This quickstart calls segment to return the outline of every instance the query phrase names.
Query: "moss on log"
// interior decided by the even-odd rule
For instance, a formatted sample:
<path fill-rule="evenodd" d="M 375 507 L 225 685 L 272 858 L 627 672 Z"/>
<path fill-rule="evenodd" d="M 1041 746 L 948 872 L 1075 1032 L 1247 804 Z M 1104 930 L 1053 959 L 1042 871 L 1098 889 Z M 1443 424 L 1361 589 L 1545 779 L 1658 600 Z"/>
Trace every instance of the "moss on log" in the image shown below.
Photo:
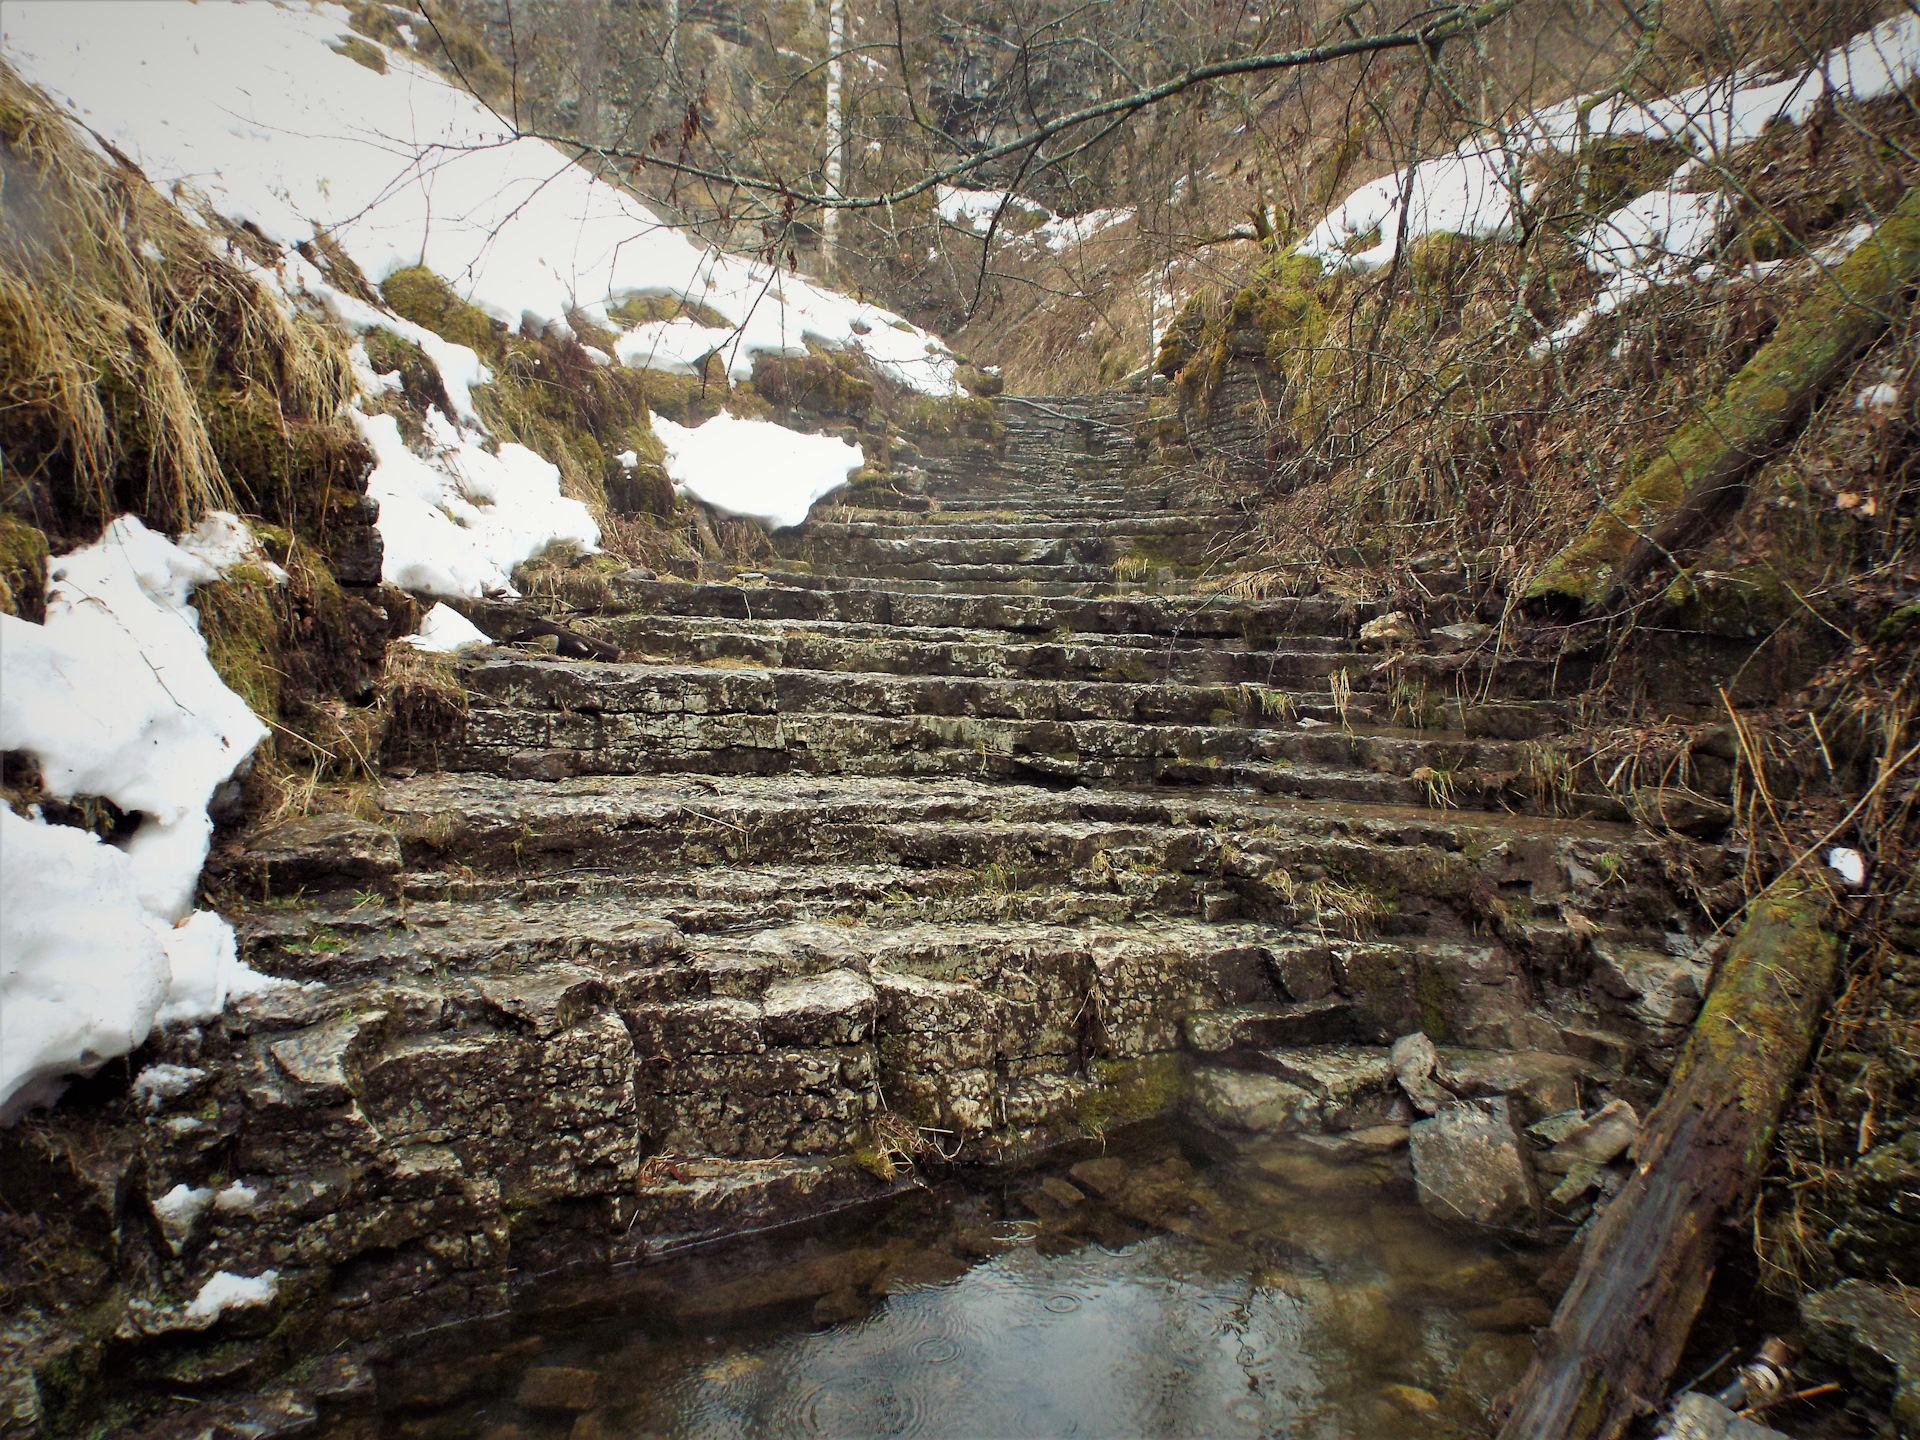
<path fill-rule="evenodd" d="M 1652 452 L 1634 458 L 1625 488 L 1576 539 L 1555 555 L 1531 584 L 1524 598 L 1537 608 L 1594 608 L 1675 546 L 1687 543 L 1702 524 L 1729 502 L 1750 465 L 1776 448 L 1821 394 L 1888 325 L 1902 292 L 1920 273 L 1920 188 L 1910 191 L 1864 243 L 1822 279 L 1704 413 Z"/>
<path fill-rule="evenodd" d="M 1613 1440 L 1664 1394 L 1713 1273 L 1720 1225 L 1749 1202 L 1793 1083 L 1805 1062 L 1836 971 L 1838 946 L 1825 927 L 1830 902 L 1822 887 L 1789 879 L 1755 904 L 1698 1017 L 1678 1066 L 1636 1145 L 1636 1171 L 1589 1236 L 1576 1273 L 1522 1383 L 1500 1440 Z"/>

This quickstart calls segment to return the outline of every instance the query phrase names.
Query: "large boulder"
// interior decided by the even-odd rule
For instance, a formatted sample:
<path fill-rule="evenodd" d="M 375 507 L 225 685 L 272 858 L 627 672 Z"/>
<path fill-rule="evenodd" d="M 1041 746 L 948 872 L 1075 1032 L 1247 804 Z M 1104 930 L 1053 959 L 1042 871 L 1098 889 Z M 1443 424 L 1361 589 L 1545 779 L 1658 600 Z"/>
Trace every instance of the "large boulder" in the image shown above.
<path fill-rule="evenodd" d="M 1425 1209 L 1437 1218 L 1493 1227 L 1521 1226 L 1538 1217 L 1539 1201 L 1530 1167 L 1503 1096 L 1450 1106 L 1411 1127 L 1410 1144 L 1418 1198 Z"/>

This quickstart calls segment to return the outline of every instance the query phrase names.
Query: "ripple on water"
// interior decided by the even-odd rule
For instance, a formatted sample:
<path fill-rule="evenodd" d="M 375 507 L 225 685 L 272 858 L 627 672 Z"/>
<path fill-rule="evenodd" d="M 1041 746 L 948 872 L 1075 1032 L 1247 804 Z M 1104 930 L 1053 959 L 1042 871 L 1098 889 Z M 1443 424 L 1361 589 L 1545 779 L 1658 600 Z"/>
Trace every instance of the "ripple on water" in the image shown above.
<path fill-rule="evenodd" d="M 1434 1395 L 1450 1417 L 1470 1417 L 1516 1379 L 1530 1348 L 1524 1335 L 1476 1334 L 1455 1315 L 1527 1286 L 1511 1262 L 1434 1228 L 1407 1198 L 1386 1190 L 1365 1202 L 1300 1163 L 1270 1158 L 1246 1186 L 1222 1176 L 1207 1233 L 1239 1236 L 1230 1246 L 1157 1231 L 1123 1245 L 1077 1244 L 1030 1221 L 994 1226 L 1011 1248 L 952 1277 L 870 1295 L 865 1315 L 819 1329 L 805 1307 L 737 1316 L 732 1327 L 690 1332 L 668 1323 L 607 1321 L 599 1364 L 615 1400 L 605 1433 L 725 1439 L 767 1436 L 898 1437 L 908 1440 L 1004 1435 L 1288 1437 L 1292 1440 L 1401 1440 L 1441 1422 L 1393 1400 Z M 569 1364 L 593 1364 L 577 1336 L 554 1342 Z M 914 1231 L 911 1254 L 939 1252 L 938 1232 Z M 1278 1197 L 1267 1182 L 1284 1173 L 1292 1189 Z"/>

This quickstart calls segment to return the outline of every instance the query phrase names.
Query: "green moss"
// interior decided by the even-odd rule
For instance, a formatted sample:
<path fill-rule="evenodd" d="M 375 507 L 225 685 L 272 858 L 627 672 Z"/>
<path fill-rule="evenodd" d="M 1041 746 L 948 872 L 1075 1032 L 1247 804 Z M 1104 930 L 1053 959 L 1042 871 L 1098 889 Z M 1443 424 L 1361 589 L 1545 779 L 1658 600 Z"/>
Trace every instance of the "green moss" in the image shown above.
<path fill-rule="evenodd" d="M 1732 638 L 1754 637 L 1769 633 L 1798 609 L 1797 602 L 1772 565 L 1762 562 L 1726 570 L 1700 569 L 1679 575 L 1668 587 L 1663 597 L 1672 610 L 1673 618 L 1689 629 Z"/>
<path fill-rule="evenodd" d="M 365 335 L 364 346 L 371 368 L 380 375 L 398 374 L 406 406 L 417 416 L 423 416 L 431 406 L 450 416 L 455 412 L 438 368 L 418 344 L 382 330 L 374 330 Z"/>
<path fill-rule="evenodd" d="M 998 440 L 1001 431 L 992 400 L 984 397 L 934 397 L 915 393 L 899 397 L 894 406 L 894 419 L 901 431 L 916 441 L 954 439 Z"/>
<path fill-rule="evenodd" d="M 1876 643 L 1891 643 L 1899 640 L 1920 626 L 1920 601 L 1897 608 L 1881 620 L 1875 630 L 1873 638 Z"/>
<path fill-rule="evenodd" d="M 262 517 L 325 553 L 363 533 L 366 521 L 363 503 L 367 475 L 373 464 L 372 453 L 355 431 L 342 423 L 291 419 L 273 393 L 258 385 L 235 390 L 207 389 L 200 398 L 209 441 L 242 512 Z"/>
<path fill-rule="evenodd" d="M 425 266 L 413 266 L 395 272 L 380 284 L 381 294 L 390 310 L 434 332 L 445 339 L 468 346 L 484 357 L 498 359 L 504 344 L 507 328 L 491 319 L 483 310 L 459 298 L 448 284 Z"/>
<path fill-rule="evenodd" d="M 329 44 L 328 48 L 379 75 L 387 73 L 386 54 L 378 47 L 354 35 L 344 35 Z"/>
<path fill-rule="evenodd" d="M 1164 1117 L 1175 1112 L 1186 1098 L 1190 1079 L 1185 1058 L 1177 1054 L 1156 1054 L 1123 1061 L 1095 1061 L 1089 1069 L 1094 1084 L 1075 1105 L 1075 1119 L 1082 1134 L 1097 1138 L 1115 1125 Z"/>
<path fill-rule="evenodd" d="M 859 373 L 859 364 L 851 355 L 815 353 L 793 358 L 762 356 L 755 361 L 752 381 L 757 392 L 772 404 L 816 415 L 864 420 L 874 405 L 875 385 Z"/>
<path fill-rule="evenodd" d="M 1695 1022 L 1689 1043 L 1669 1083 L 1669 1093 L 1685 1095 L 1702 1081 L 1714 1097 L 1757 1119 L 1746 1163 L 1749 1173 L 1758 1174 L 1793 1078 L 1803 1064 L 1839 960 L 1839 946 L 1827 928 L 1832 903 L 1824 889 L 1789 877 L 1754 904 Z"/>
<path fill-rule="evenodd" d="M 278 585 L 272 577 L 254 565 L 235 566 L 219 579 L 199 586 L 193 595 L 210 662 L 223 681 L 246 701 L 255 714 L 271 722 L 280 716 L 282 675 L 277 644 L 281 627 L 275 604 Z"/>
<path fill-rule="evenodd" d="M 671 296 L 648 296 L 628 299 L 608 308 L 607 314 L 625 329 L 643 324 L 684 318 L 704 327 L 719 329 L 732 328 L 732 322 L 712 307 L 688 298 Z"/>
<path fill-rule="evenodd" d="M 0 612 L 37 622 L 44 619 L 46 561 L 49 552 L 46 537 L 41 531 L 11 515 L 0 512 Z"/>

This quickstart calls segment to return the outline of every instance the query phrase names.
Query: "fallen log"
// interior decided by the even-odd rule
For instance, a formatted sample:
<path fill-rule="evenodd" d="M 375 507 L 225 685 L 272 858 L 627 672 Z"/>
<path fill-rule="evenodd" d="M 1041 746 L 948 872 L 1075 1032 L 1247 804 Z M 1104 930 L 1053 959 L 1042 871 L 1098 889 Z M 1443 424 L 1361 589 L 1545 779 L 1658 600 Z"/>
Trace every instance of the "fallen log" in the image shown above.
<path fill-rule="evenodd" d="M 1522 597 L 1533 609 L 1593 609 L 1605 604 L 1667 554 L 1698 539 L 1713 517 L 1735 507 L 1747 469 L 1778 447 L 1823 392 L 1840 378 L 1846 366 L 1881 334 L 1895 315 L 1906 288 L 1920 277 L 1920 189 L 1910 190 L 1855 252 L 1829 270 L 1703 414 L 1650 452 L 1630 460 L 1626 487 L 1594 517 L 1582 534 L 1555 554 Z"/>
<path fill-rule="evenodd" d="M 1544 1332 L 1500 1436 L 1502 1440 L 1614 1440 L 1662 1398 L 1711 1280 L 1722 1219 L 1741 1213 L 1757 1186 L 1778 1121 L 1810 1050 L 1836 970 L 1838 946 L 1825 927 L 1831 899 L 1820 885 L 1790 877 L 1755 903 L 1708 996 L 1668 1085 L 1637 1140 L 1635 1172 L 1590 1233 L 1575 1276 Z"/>

